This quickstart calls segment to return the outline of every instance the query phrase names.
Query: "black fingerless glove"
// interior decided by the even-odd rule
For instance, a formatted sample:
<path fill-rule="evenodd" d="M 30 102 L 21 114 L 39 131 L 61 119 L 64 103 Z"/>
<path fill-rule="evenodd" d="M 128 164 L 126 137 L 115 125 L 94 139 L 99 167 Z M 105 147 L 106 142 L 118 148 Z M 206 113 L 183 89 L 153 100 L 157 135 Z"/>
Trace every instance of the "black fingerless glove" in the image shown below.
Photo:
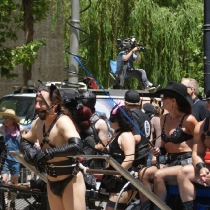
<path fill-rule="evenodd" d="M 46 151 L 48 156 L 52 159 L 54 157 L 63 157 L 75 155 L 80 154 L 82 154 L 82 143 L 81 139 L 76 137 L 73 137 L 69 139 L 67 144 L 65 144 L 59 147 L 54 148 L 50 148 Z"/>

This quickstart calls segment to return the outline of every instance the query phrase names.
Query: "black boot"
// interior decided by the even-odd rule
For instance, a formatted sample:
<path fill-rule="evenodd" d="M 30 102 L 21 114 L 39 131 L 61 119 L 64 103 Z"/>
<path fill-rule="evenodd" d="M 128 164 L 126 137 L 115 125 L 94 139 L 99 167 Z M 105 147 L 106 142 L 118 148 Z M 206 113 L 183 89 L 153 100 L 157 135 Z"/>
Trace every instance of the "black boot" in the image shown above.
<path fill-rule="evenodd" d="M 191 201 L 183 202 L 183 210 L 196 210 L 196 205 L 194 200 Z"/>

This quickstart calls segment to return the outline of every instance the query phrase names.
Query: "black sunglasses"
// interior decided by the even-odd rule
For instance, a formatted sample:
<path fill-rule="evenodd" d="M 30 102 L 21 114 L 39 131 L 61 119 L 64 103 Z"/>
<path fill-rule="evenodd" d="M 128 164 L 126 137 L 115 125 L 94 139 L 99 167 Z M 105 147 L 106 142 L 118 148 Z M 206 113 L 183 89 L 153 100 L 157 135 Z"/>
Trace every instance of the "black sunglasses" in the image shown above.
<path fill-rule="evenodd" d="M 4 118 L 4 116 L 0 119 L 4 120 L 8 120 L 12 118 L 13 117 L 9 117 L 5 116 Z"/>

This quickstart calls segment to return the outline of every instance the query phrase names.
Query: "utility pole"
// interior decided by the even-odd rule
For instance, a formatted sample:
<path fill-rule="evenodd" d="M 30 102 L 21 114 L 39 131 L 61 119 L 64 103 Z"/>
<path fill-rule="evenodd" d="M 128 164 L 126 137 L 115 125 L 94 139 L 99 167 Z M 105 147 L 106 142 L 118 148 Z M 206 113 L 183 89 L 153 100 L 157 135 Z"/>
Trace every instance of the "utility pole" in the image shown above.
<path fill-rule="evenodd" d="M 78 29 L 80 26 L 80 0 L 71 0 L 71 15 L 70 26 L 71 24 L 70 31 L 70 54 L 71 52 L 69 59 L 69 72 L 70 70 L 68 82 L 77 84 L 78 82 L 78 74 L 77 76 L 78 70 L 78 64 L 74 58 L 73 56 L 76 55 L 78 55 L 79 51 L 79 29 Z M 72 72 L 74 73 L 71 73 Z"/>
<path fill-rule="evenodd" d="M 204 34 L 204 90 L 205 94 L 209 89 L 210 91 L 210 0 L 204 0 L 204 28 L 203 26 Z"/>

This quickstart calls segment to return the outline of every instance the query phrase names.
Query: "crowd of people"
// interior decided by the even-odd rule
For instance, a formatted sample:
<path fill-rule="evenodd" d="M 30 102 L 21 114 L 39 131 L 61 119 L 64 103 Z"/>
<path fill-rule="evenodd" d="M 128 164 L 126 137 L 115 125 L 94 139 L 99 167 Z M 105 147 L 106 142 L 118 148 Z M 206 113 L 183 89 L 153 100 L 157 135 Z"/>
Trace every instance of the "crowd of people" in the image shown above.
<path fill-rule="evenodd" d="M 96 96 L 91 91 L 87 91 L 74 98 L 75 104 L 69 106 L 63 102 L 60 92 L 55 85 L 43 87 L 37 91 L 35 107 L 37 115 L 29 131 L 22 128 L 19 123 L 19 119 L 15 114 L 14 110 L 7 109 L 0 112 L 0 117 L 4 119 L 3 124 L 0 130 L 4 135 L 8 150 L 20 149 L 28 162 L 34 165 L 39 172 L 46 172 L 48 181 L 47 186 L 47 193 L 51 210 L 86 209 L 85 193 L 86 185 L 84 177 L 78 167 L 78 159 L 73 157 L 80 154 L 109 154 L 124 168 L 128 171 L 135 171 L 138 175 L 138 180 L 142 183 L 162 201 L 166 202 L 168 184 L 178 186 L 184 210 L 196 210 L 195 200 L 196 196 L 195 183 L 208 187 L 210 186 L 210 166 L 206 164 L 204 158 L 206 151 L 210 146 L 209 140 L 210 132 L 209 118 L 210 102 L 210 90 L 206 93 L 205 102 L 198 98 L 198 83 L 192 78 L 183 78 L 181 82 L 169 82 L 166 87 L 156 91 L 157 98 L 161 97 L 161 105 L 155 98 L 149 103 L 143 104 L 138 92 L 134 90 L 125 91 L 124 101 L 117 101 L 110 113 L 110 117 L 108 121 L 101 119 L 95 110 Z M 142 192 L 138 193 L 136 188 L 131 184 L 127 185 L 120 197 L 117 197 L 127 181 L 122 175 L 105 175 L 102 180 L 102 184 L 110 195 L 105 210 L 113 210 L 117 201 L 117 210 L 124 210 L 134 197 L 140 197 L 140 205 L 136 208 L 140 210 L 152 209 L 159 210 Z M 8 156 L 2 171 L 3 182 L 8 183 L 9 168 L 14 169 L 10 172 L 12 182 L 17 184 L 20 165 L 11 163 L 12 157 Z M 89 168 L 115 170 L 105 162 L 98 160 L 84 160 L 83 161 Z M 37 148 L 37 141 L 40 146 L 39 150 L 34 149 L 35 144 Z"/>

